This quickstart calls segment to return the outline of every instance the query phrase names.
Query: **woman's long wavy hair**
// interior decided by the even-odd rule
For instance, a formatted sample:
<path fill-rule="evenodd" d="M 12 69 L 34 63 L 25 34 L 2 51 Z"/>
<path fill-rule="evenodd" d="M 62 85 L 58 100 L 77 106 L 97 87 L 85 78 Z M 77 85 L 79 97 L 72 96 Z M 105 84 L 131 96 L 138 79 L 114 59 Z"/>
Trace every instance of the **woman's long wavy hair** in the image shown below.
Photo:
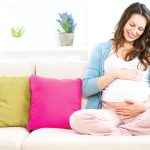
<path fill-rule="evenodd" d="M 124 35 L 124 27 L 127 22 L 131 17 L 134 14 L 139 14 L 143 16 L 147 19 L 147 23 L 145 29 L 143 33 L 138 39 L 134 41 L 132 50 L 126 55 L 125 60 L 128 61 L 129 61 L 135 58 L 136 57 L 138 57 L 139 60 L 141 65 L 144 66 L 144 70 L 148 70 L 147 69 L 150 64 L 150 10 L 143 4 L 139 4 L 141 3 L 137 2 L 132 4 L 127 8 L 126 8 L 119 21 L 115 28 L 114 37 L 113 39 L 114 43 L 114 47 L 116 54 L 118 50 L 121 46 L 123 46 L 125 39 L 123 35 Z M 138 64 L 137 68 L 139 66 Z"/>

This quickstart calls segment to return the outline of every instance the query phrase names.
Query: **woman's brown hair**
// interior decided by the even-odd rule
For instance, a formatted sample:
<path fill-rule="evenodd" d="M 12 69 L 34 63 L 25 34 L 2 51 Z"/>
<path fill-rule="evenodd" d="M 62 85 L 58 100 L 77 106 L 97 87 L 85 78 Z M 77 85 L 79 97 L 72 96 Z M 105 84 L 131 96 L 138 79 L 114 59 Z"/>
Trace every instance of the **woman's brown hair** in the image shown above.
<path fill-rule="evenodd" d="M 141 3 L 137 2 L 132 4 L 127 8 L 126 8 L 119 21 L 117 25 L 116 26 L 114 34 L 114 39 L 113 37 L 115 51 L 117 52 L 120 47 L 123 46 L 125 40 L 123 34 L 124 27 L 127 22 L 131 17 L 134 14 L 139 14 L 143 16 L 147 19 L 147 23 L 143 34 L 136 40 L 134 41 L 133 45 L 133 49 L 126 55 L 125 60 L 128 61 L 129 61 L 135 58 L 137 56 L 140 61 L 140 63 L 144 66 L 144 70 L 146 70 L 150 64 L 150 10 L 143 4 L 139 4 Z"/>

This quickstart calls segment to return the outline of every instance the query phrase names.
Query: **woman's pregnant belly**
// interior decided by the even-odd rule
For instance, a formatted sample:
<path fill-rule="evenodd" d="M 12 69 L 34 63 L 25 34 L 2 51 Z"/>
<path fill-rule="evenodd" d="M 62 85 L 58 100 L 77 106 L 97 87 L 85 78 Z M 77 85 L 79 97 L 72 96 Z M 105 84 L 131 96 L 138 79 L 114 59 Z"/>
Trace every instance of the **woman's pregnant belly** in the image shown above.
<path fill-rule="evenodd" d="M 147 100 L 150 94 L 150 89 L 149 84 L 143 81 L 124 80 L 116 79 L 118 80 L 115 80 L 107 87 L 103 90 L 102 95 L 102 99 L 103 101 L 114 102 L 124 102 L 125 99 L 130 99 L 136 101 L 142 102 Z"/>

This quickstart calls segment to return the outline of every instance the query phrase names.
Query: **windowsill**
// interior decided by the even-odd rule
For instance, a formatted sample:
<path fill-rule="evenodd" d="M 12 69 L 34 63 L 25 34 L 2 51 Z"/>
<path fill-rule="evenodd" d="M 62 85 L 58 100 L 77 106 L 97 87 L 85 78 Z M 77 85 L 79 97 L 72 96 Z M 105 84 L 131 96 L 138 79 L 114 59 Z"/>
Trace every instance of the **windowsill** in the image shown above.
<path fill-rule="evenodd" d="M 70 61 L 75 60 L 83 61 L 87 60 L 88 56 L 88 47 L 84 47 L 66 46 L 59 46 L 55 47 L 47 47 L 29 48 L 25 48 L 5 49 L 1 49 L 0 52 L 0 59 L 3 60 L 8 60 L 12 59 L 17 60 L 37 60 L 72 60 Z"/>
<path fill-rule="evenodd" d="M 2 48 L 1 47 L 0 52 L 42 52 L 40 51 L 45 52 L 54 52 L 52 51 L 59 52 L 68 52 L 66 51 L 71 52 L 75 51 L 78 52 L 83 51 L 87 51 L 89 50 L 88 46 L 52 46 L 50 47 L 23 47 L 9 48 L 11 47 L 7 48 Z"/>

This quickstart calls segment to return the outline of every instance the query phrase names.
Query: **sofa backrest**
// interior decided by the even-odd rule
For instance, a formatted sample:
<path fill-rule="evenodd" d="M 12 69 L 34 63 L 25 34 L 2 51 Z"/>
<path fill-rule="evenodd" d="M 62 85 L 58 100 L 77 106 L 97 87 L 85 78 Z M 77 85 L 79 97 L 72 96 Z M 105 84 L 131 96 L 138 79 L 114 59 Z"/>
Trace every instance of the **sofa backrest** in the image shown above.
<path fill-rule="evenodd" d="M 69 78 L 71 79 L 82 78 L 84 74 L 86 68 L 87 62 L 83 61 L 44 61 L 33 63 L 29 62 L 21 61 L 0 61 L 0 76 L 30 76 L 31 74 L 35 74 L 39 76 L 52 78 L 61 79 Z M 82 108 L 84 108 L 86 104 L 86 98 L 82 97 Z"/>
<path fill-rule="evenodd" d="M 27 76 L 27 77 L 31 75 L 31 74 L 35 74 L 35 66 L 34 64 L 22 61 L 16 62 L 18 61 L 0 61 L 0 76 Z"/>
<path fill-rule="evenodd" d="M 61 79 L 66 78 L 82 78 L 83 76 L 84 70 L 85 72 L 86 62 L 80 61 L 74 62 L 68 61 L 70 62 L 66 61 L 50 61 L 48 62 L 38 62 L 36 65 L 36 74 L 40 76 L 55 78 Z"/>

